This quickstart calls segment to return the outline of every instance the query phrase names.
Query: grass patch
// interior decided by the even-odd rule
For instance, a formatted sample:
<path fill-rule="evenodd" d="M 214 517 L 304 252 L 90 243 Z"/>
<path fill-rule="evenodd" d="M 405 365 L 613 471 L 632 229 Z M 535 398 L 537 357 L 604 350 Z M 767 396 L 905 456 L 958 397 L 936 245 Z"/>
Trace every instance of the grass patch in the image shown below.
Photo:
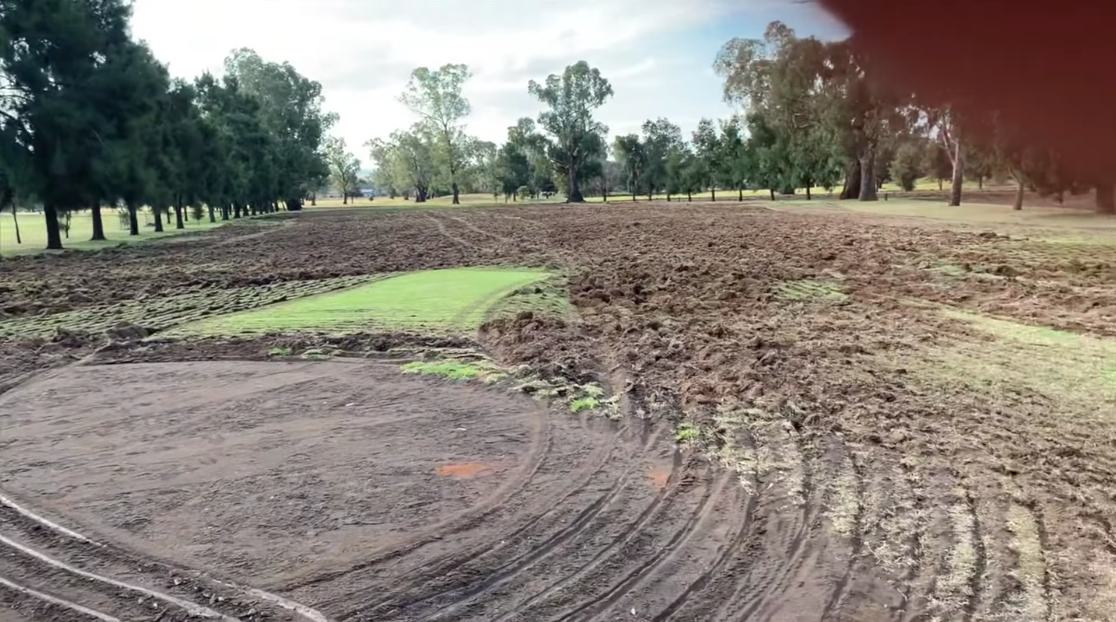
<path fill-rule="evenodd" d="M 587 410 L 592 410 L 600 407 L 601 403 L 599 399 L 595 397 L 587 396 L 572 400 L 569 405 L 570 411 L 573 413 L 578 413 Z"/>
<path fill-rule="evenodd" d="M 277 346 L 279 347 L 274 347 L 268 350 L 267 355 L 270 357 L 282 357 L 291 356 L 292 352 L 291 348 L 282 346 Z"/>
<path fill-rule="evenodd" d="M 697 426 L 689 422 L 682 422 L 675 431 L 674 437 L 676 442 L 680 444 L 695 442 L 699 440 L 701 436 L 701 431 Z"/>
<path fill-rule="evenodd" d="M 1059 404 L 1072 407 L 1076 417 L 1088 413 L 1113 413 L 1116 406 L 1116 340 L 1107 339 L 993 318 L 951 309 L 943 313 L 976 329 L 985 338 L 978 340 L 959 339 L 943 346 L 924 348 L 918 356 L 902 360 L 900 364 L 924 382 L 1002 393 L 1040 394 Z"/>
<path fill-rule="evenodd" d="M 492 371 L 477 364 L 473 364 L 452 360 L 439 360 L 437 361 L 416 361 L 403 365 L 400 370 L 404 373 L 445 377 L 452 380 L 463 381 L 480 379 Z"/>
<path fill-rule="evenodd" d="M 821 302 L 840 302 L 845 300 L 849 297 L 843 290 L 842 283 L 837 279 L 804 279 L 793 281 L 786 281 L 779 283 L 775 286 L 775 294 L 777 298 L 787 301 L 802 302 L 816 301 Z"/>
<path fill-rule="evenodd" d="M 476 330 L 493 304 L 509 293 L 546 277 L 542 270 L 461 268 L 408 273 L 344 291 L 306 298 L 251 311 L 212 318 L 189 327 L 190 333 L 211 335 L 237 335 L 300 331 L 311 331 L 338 334 L 374 330 L 399 330 L 440 333 L 458 333 Z"/>
<path fill-rule="evenodd" d="M 575 310 L 569 299 L 566 280 L 562 277 L 553 277 L 516 289 L 493 305 L 486 315 L 485 321 L 494 319 L 515 318 L 523 314 L 529 314 L 534 317 L 567 319 L 575 316 Z"/>
<path fill-rule="evenodd" d="M 63 235 L 62 243 L 65 250 L 95 250 L 114 247 L 121 244 L 168 238 L 184 234 L 216 228 L 234 221 L 208 222 L 208 216 L 202 220 L 184 220 L 185 229 L 175 230 L 174 216 L 170 214 L 170 222 L 164 222 L 165 232 L 158 233 L 146 223 L 153 222 L 153 217 L 146 209 L 139 214 L 140 236 L 130 236 L 127 228 L 121 227 L 114 209 L 102 209 L 102 217 L 106 241 L 91 241 L 92 231 L 92 217 L 89 211 L 76 212 L 71 215 L 69 238 Z M 5 212 L 0 219 L 0 255 L 7 256 L 34 254 L 46 252 L 47 237 L 44 216 L 39 213 L 19 211 L 18 216 L 21 243 L 16 242 L 15 228 L 10 210 Z"/>

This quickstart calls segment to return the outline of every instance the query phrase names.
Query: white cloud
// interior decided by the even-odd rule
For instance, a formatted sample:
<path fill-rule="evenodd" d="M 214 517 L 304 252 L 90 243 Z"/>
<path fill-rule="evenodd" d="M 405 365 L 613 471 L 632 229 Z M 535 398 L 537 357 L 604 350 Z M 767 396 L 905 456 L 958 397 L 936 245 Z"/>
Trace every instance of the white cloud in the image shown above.
<path fill-rule="evenodd" d="M 136 37 L 146 40 L 175 76 L 192 77 L 206 71 L 220 73 L 224 57 L 234 48 L 251 47 L 267 60 L 289 61 L 303 74 L 321 82 L 328 107 L 342 118 L 336 130 L 360 156 L 364 156 L 363 142 L 409 124 L 413 117 L 394 99 L 402 90 L 413 67 L 466 62 L 475 74 L 465 90 L 474 105 L 469 130 L 487 140 L 500 140 L 518 116 L 536 116 L 539 107 L 525 91 L 529 79 L 542 79 L 576 60 L 586 59 L 612 81 L 618 96 L 602 110 L 602 120 L 628 126 L 620 120 L 665 116 L 690 117 L 722 115 L 727 111 L 714 88 L 715 79 L 703 73 L 713 58 L 696 59 L 702 66 L 681 66 L 675 59 L 674 38 L 727 14 L 729 0 L 136 0 L 133 24 Z M 699 87 L 665 88 L 681 79 L 701 81 Z"/>

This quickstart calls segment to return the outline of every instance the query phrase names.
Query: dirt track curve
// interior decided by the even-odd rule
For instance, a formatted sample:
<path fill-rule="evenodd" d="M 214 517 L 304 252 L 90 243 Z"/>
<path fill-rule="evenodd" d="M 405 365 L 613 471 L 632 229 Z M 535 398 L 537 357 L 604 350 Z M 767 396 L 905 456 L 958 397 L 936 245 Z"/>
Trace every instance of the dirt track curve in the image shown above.
<path fill-rule="evenodd" d="M 0 397 L 10 436 L 0 461 L 8 489 L 94 537 L 84 541 L 44 525 L 9 505 L 0 508 L 0 589 L 28 619 L 179 620 L 192 615 L 244 620 L 305 619 L 236 585 L 251 585 L 305 604 L 327 620 L 657 620 L 794 619 L 784 607 L 825 608 L 840 599 L 841 575 L 820 563 L 814 544 L 803 537 L 817 510 L 807 506 L 774 522 L 765 520 L 764 506 L 789 502 L 768 490 L 761 501 L 734 474 L 675 450 L 667 428 L 629 418 L 623 425 L 549 412 L 527 398 L 513 398 L 499 391 L 402 376 L 395 366 L 372 363 L 194 363 L 72 367 Z M 804 602 L 780 597 L 803 582 L 827 584 L 826 602 Z"/>

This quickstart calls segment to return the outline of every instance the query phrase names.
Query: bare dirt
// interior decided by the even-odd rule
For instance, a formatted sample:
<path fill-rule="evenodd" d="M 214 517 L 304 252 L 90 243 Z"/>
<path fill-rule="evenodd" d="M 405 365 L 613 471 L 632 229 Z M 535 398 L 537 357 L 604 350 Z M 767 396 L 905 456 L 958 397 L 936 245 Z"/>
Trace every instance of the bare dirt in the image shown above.
<path fill-rule="evenodd" d="M 0 322 L 20 321 L 20 333 L 0 340 L 0 382 L 15 387 L 0 397 L 0 488 L 19 502 L 111 545 L 99 547 L 54 534 L 0 506 L 0 534 L 92 572 L 160 590 L 244 619 L 302 618 L 240 586 L 250 586 L 302 603 L 329 620 L 1109 620 L 1116 607 L 1116 430 L 1110 420 L 1024 390 L 927 382 L 904 365 L 926 349 L 981 337 L 935 304 L 1100 336 L 1116 336 L 1116 248 L 1013 239 L 993 232 L 959 232 L 831 212 L 775 212 L 745 205 L 662 205 L 306 213 L 264 233 L 240 226 L 181 243 L 4 262 Z M 578 320 L 523 315 L 489 322 L 476 338 L 498 361 L 574 382 L 596 380 L 624 398 L 620 424 L 549 410 L 504 392 L 403 376 L 382 361 L 257 363 L 274 347 L 322 347 L 362 359 L 398 345 L 461 347 L 412 335 L 274 336 L 246 339 L 159 340 L 161 328 L 211 313 L 184 292 L 243 302 L 240 288 L 272 287 L 409 269 L 508 263 L 565 269 Z M 125 619 L 146 619 L 138 598 L 94 586 L 10 548 L 0 550 L 0 576 Z M 25 619 L 82 619 L 71 611 L 1 586 Z M 126 326 L 82 330 L 82 311 L 126 308 Z M 680 447 L 672 441 L 672 426 L 684 420 L 700 432 Z M 158 322 L 147 324 L 135 308 L 158 308 Z M 185 608 L 156 599 L 172 615 Z"/>

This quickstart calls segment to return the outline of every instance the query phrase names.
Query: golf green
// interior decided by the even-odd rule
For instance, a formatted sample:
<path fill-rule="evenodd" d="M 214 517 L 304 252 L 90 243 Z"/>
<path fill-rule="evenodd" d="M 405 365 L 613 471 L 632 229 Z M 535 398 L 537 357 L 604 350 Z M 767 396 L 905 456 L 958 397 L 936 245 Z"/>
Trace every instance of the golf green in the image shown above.
<path fill-rule="evenodd" d="M 186 327 L 182 332 L 209 335 L 238 335 L 293 331 L 313 331 L 333 333 L 346 333 L 367 330 L 417 330 L 443 333 L 475 330 L 481 323 L 487 310 L 503 297 L 521 287 L 546 278 L 549 274 L 543 270 L 525 269 L 462 268 L 426 271 L 403 274 L 351 289 L 308 297 L 251 310 L 207 319 Z"/>

